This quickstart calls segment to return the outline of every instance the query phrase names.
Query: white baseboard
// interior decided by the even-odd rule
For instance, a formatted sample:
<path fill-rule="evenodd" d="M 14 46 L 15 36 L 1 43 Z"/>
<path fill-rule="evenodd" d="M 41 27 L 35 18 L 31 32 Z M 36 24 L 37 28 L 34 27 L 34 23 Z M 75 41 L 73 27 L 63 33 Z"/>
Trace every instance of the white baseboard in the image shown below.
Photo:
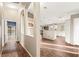
<path fill-rule="evenodd" d="M 23 47 L 28 53 L 32 58 L 32 54 L 21 44 Z"/>

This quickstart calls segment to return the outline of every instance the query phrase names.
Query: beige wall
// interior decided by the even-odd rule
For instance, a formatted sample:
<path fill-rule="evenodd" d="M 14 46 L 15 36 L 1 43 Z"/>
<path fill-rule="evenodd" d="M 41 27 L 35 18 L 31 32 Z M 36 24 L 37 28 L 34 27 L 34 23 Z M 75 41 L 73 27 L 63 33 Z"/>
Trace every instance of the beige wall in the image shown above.
<path fill-rule="evenodd" d="M 17 20 L 18 22 L 19 18 L 18 15 L 18 11 L 16 9 L 12 9 L 4 6 L 4 18 L 12 19 L 13 20 Z"/>

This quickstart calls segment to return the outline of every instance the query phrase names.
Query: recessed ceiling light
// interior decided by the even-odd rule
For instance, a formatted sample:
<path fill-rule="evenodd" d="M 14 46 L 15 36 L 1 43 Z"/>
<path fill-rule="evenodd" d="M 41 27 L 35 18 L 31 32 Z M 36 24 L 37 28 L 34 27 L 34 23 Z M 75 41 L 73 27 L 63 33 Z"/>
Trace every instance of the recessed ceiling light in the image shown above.
<path fill-rule="evenodd" d="M 59 17 L 57 18 L 61 18 L 63 17 Z"/>
<path fill-rule="evenodd" d="M 7 7 L 14 9 L 18 9 L 18 6 L 14 4 L 10 3 L 11 4 L 6 4 Z"/>
<path fill-rule="evenodd" d="M 44 7 L 44 9 L 47 9 L 47 7 Z"/>
<path fill-rule="evenodd" d="M 3 6 L 3 3 L 0 2 L 0 6 Z"/>

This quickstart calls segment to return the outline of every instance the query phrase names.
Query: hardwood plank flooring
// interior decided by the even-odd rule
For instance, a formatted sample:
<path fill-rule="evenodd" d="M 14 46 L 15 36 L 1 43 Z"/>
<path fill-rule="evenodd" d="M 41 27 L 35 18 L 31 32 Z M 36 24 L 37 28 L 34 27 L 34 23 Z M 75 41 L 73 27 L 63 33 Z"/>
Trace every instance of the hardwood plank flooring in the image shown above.
<path fill-rule="evenodd" d="M 52 40 L 44 38 L 43 37 L 42 42 L 47 43 L 48 43 L 51 44 L 49 43 L 53 44 L 62 45 L 75 47 L 79 47 L 79 45 L 73 45 L 69 43 L 66 42 L 64 37 L 58 37 L 54 40 Z"/>
<path fill-rule="evenodd" d="M 8 42 L 3 48 L 3 50 L 1 56 L 4 57 L 30 57 L 30 56 L 26 50 L 22 47 L 20 43 L 16 42 Z"/>
<path fill-rule="evenodd" d="M 57 39 L 53 40 L 44 39 L 44 37 L 41 44 L 41 49 L 40 47 L 41 50 L 40 51 L 41 57 L 79 57 L 79 46 L 77 45 L 73 45 L 66 42 L 64 37 L 57 37 Z M 45 43 L 47 44 L 42 44 Z"/>
<path fill-rule="evenodd" d="M 41 57 L 78 57 L 78 54 L 75 54 L 64 52 L 60 50 L 53 49 L 41 48 L 41 52 L 40 50 L 41 54 L 40 53 Z"/>

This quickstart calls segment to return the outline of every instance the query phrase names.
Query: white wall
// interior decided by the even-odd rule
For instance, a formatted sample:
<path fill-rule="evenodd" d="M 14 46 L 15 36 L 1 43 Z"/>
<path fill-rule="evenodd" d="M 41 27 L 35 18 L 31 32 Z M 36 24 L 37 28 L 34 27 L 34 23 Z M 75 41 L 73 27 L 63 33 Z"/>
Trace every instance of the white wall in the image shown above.
<path fill-rule="evenodd" d="M 29 16 L 27 14 L 28 10 L 26 8 L 25 13 L 25 17 L 24 20 L 25 18 L 25 23 L 24 30 L 25 28 L 24 35 L 24 40 L 21 40 L 21 43 L 26 50 L 28 50 L 29 54 L 34 57 L 36 56 L 40 56 L 40 40 L 41 42 L 40 38 L 40 34 L 39 29 L 40 31 L 39 26 L 39 9 L 40 11 L 39 7 L 39 3 L 33 3 L 33 9 L 32 7 L 33 11 L 34 19 L 33 17 L 34 25 L 34 29 L 33 27 L 34 35 L 32 36 L 28 35 L 28 29 L 29 31 L 28 26 L 28 22 L 29 20 L 27 16 Z"/>
<path fill-rule="evenodd" d="M 71 15 L 71 21 L 70 34 L 70 40 L 72 44 L 74 44 L 79 45 L 79 35 L 78 37 L 79 33 L 79 13 L 78 13 Z"/>
<path fill-rule="evenodd" d="M 35 57 L 36 55 L 36 42 L 34 38 L 35 37 L 33 37 L 26 35 L 24 37 L 24 48 L 28 50 L 31 56 Z"/>
<path fill-rule="evenodd" d="M 74 45 L 74 44 L 79 45 L 79 17 L 78 19 L 79 15 L 79 14 L 73 14 L 75 15 L 71 15 L 71 18 L 65 21 L 64 28 L 65 26 L 65 37 L 66 35 L 65 40 L 66 42 Z"/>
<path fill-rule="evenodd" d="M 73 42 L 74 40 L 73 44 L 75 44 L 79 45 L 79 18 L 74 18 L 73 21 L 73 33 L 74 37 L 72 38 L 74 39 Z"/>
<path fill-rule="evenodd" d="M 23 46 L 25 50 L 27 50 L 30 55 L 31 56 L 35 56 L 36 55 L 35 51 L 36 53 L 35 49 L 36 50 L 35 44 L 35 40 L 33 36 L 32 38 L 29 34 L 28 36 L 28 10 L 27 9 L 23 9 L 25 13 L 24 12 L 24 16 L 23 17 L 20 13 L 21 18 L 20 16 L 21 20 L 20 18 L 21 22 L 20 26 L 21 24 L 20 30 L 21 28 L 21 38 L 20 42 L 22 46 Z"/>
<path fill-rule="evenodd" d="M 65 26 L 65 40 L 66 42 L 71 43 L 70 38 L 70 26 L 71 22 L 69 18 L 66 22 L 65 20 L 64 28 Z"/>
<path fill-rule="evenodd" d="M 36 53 L 35 52 L 36 52 L 36 47 L 35 47 L 35 44 L 36 42 L 33 36 L 28 35 L 28 30 L 30 30 L 28 29 L 28 17 L 27 14 L 28 14 L 28 10 L 24 10 L 25 11 L 25 15 L 24 18 L 23 17 L 21 17 L 21 40 L 20 42 L 22 46 L 28 51 L 29 54 L 30 54 L 30 56 L 36 56 Z M 25 22 L 24 21 L 25 21 Z M 25 23 L 25 24 L 24 24 Z M 24 30 L 25 29 L 25 30 Z"/>

